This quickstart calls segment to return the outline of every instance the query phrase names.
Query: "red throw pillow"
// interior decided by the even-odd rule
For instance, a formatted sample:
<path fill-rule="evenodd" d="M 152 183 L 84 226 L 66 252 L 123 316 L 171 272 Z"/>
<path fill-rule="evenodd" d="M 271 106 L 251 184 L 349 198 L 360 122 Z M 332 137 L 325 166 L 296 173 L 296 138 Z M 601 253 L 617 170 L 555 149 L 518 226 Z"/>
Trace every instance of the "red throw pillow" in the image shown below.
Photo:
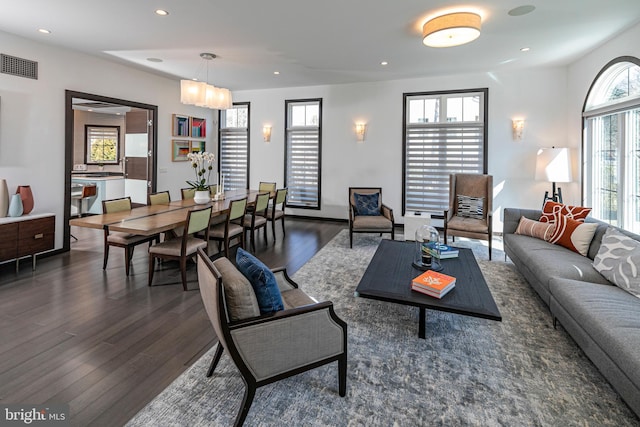
<path fill-rule="evenodd" d="M 543 207 L 542 214 L 539 221 L 544 223 L 545 222 L 554 223 L 554 214 L 557 212 L 572 219 L 583 222 L 586 217 L 587 217 L 593 208 L 566 205 L 549 200 L 547 200 Z"/>
<path fill-rule="evenodd" d="M 587 255 L 591 241 L 592 240 L 598 225 L 597 223 L 586 223 L 573 219 L 556 211 L 554 215 L 555 231 L 549 240 L 550 243 L 557 244 L 565 247 L 584 256 Z"/>

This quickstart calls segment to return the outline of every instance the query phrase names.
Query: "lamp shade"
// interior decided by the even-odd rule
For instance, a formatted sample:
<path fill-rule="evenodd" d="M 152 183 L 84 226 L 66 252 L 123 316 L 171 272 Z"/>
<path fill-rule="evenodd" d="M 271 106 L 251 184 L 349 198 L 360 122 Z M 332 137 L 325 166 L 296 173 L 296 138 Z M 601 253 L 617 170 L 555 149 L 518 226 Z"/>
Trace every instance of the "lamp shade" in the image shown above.
<path fill-rule="evenodd" d="M 481 17 L 477 14 L 469 12 L 458 12 L 444 15 L 434 18 L 426 22 L 423 26 L 423 43 L 428 46 L 433 47 L 449 47 L 456 46 L 468 43 L 479 37 L 481 25 Z"/>
<path fill-rule="evenodd" d="M 539 180 L 553 182 L 572 182 L 572 174 L 570 154 L 569 148 L 542 148 L 537 151 L 535 180 Z"/>
<path fill-rule="evenodd" d="M 206 83 L 190 80 L 181 80 L 181 97 L 180 102 L 186 104 L 197 105 L 204 104 L 206 95 Z"/>

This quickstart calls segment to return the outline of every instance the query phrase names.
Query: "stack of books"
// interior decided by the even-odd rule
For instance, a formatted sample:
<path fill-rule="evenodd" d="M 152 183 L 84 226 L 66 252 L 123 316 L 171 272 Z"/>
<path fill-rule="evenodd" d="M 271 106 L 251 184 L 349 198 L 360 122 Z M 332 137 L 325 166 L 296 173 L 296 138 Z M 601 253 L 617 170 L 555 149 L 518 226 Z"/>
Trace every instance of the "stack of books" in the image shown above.
<path fill-rule="evenodd" d="M 458 248 L 453 247 L 443 244 L 435 242 L 431 242 L 426 245 L 425 250 L 432 256 L 439 259 L 443 259 L 454 258 L 458 257 L 459 253 Z"/>
<path fill-rule="evenodd" d="M 452 289 L 455 287 L 456 278 L 442 273 L 428 270 L 412 280 L 411 289 L 418 292 L 440 299 Z"/>

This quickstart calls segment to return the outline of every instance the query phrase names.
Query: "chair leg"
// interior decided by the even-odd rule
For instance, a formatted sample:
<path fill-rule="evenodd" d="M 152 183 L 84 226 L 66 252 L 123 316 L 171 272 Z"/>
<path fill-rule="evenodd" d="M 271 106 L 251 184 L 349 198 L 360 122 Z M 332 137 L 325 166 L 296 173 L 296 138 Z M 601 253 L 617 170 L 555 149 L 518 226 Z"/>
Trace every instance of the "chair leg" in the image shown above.
<path fill-rule="evenodd" d="M 107 244 L 105 244 L 104 251 L 103 266 L 103 270 L 105 270 L 106 269 L 109 255 L 109 245 Z"/>
<path fill-rule="evenodd" d="M 339 394 L 342 398 L 346 396 L 347 372 L 347 356 L 345 352 L 338 361 L 339 388 Z"/>
<path fill-rule="evenodd" d="M 263 228 L 264 239 L 265 241 L 265 246 L 268 246 L 267 229 L 266 223 Z"/>
<path fill-rule="evenodd" d="M 187 257 L 185 256 L 186 257 L 181 257 L 180 261 L 181 279 L 182 277 L 183 290 L 186 291 L 188 290 L 187 287 L 186 266 L 187 268 Z"/>
<path fill-rule="evenodd" d="M 154 256 L 150 254 L 149 257 L 149 262 L 148 281 L 148 286 L 151 287 L 154 274 L 155 266 L 155 258 Z"/>
<path fill-rule="evenodd" d="M 224 349 L 220 342 L 219 342 L 216 349 L 215 353 L 208 370 L 206 375 L 207 377 L 211 377 L 223 353 Z"/>
<path fill-rule="evenodd" d="M 285 230 L 285 219 L 284 214 L 281 218 L 281 220 L 283 235 L 287 234 L 286 233 Z"/>
<path fill-rule="evenodd" d="M 276 236 L 275 225 L 276 221 L 274 220 L 271 221 L 272 226 L 272 230 L 274 242 L 274 244 L 277 240 Z"/>
<path fill-rule="evenodd" d="M 349 239 L 350 237 L 350 248 L 352 248 L 353 240 L 353 233 L 350 229 Z"/>
<path fill-rule="evenodd" d="M 489 259 L 491 262 L 492 258 L 492 239 L 490 236 L 489 240 L 489 244 L 488 246 L 489 252 Z"/>
<path fill-rule="evenodd" d="M 251 229 L 250 232 L 251 236 L 250 237 L 250 242 L 251 250 L 254 254 L 255 252 L 255 229 Z"/>
<path fill-rule="evenodd" d="M 130 265 L 132 254 L 133 253 L 129 253 L 132 251 L 132 247 L 130 250 L 130 247 L 126 247 L 125 250 L 125 266 L 126 276 L 129 276 L 130 269 Z"/>
<path fill-rule="evenodd" d="M 392 227 L 391 234 L 391 240 L 395 240 L 395 229 L 396 228 Z"/>
<path fill-rule="evenodd" d="M 234 425 L 236 427 L 241 427 L 245 420 L 251 406 L 253 399 L 255 395 L 256 389 L 255 385 L 248 384 L 245 380 L 245 392 L 241 408 L 236 418 Z"/>

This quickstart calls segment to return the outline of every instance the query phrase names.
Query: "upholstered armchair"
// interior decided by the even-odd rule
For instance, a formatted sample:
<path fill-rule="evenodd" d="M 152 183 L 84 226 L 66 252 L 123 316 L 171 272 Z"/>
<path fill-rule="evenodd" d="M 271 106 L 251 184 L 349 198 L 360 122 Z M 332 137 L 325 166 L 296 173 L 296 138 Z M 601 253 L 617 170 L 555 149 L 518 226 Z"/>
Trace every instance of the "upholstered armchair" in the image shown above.
<path fill-rule="evenodd" d="M 273 313 L 260 315 L 255 293 L 250 282 L 227 258 L 221 257 L 212 262 L 203 249 L 198 249 L 198 277 L 200 290 L 204 305 L 219 341 L 207 375 L 211 377 L 224 351 L 230 357 L 237 368 L 245 384 L 244 398 L 234 424 L 241 427 L 249 411 L 257 388 L 335 361 L 338 362 L 338 391 L 341 398 L 346 395 L 347 349 L 347 325 L 335 313 L 331 301 L 317 302 L 305 294 L 287 275 L 284 269 L 273 270 L 285 309 Z"/>
<path fill-rule="evenodd" d="M 444 238 L 446 244 L 448 236 L 456 236 L 476 239 L 487 240 L 490 260 L 492 255 L 492 221 L 493 199 L 493 180 L 491 175 L 475 174 L 450 174 L 450 189 L 449 206 L 444 212 Z"/>
<path fill-rule="evenodd" d="M 382 203 L 382 191 L 380 187 L 349 187 L 349 225 L 350 247 L 352 249 L 354 233 L 391 233 L 391 239 L 394 240 L 394 221 L 393 210 Z"/>

